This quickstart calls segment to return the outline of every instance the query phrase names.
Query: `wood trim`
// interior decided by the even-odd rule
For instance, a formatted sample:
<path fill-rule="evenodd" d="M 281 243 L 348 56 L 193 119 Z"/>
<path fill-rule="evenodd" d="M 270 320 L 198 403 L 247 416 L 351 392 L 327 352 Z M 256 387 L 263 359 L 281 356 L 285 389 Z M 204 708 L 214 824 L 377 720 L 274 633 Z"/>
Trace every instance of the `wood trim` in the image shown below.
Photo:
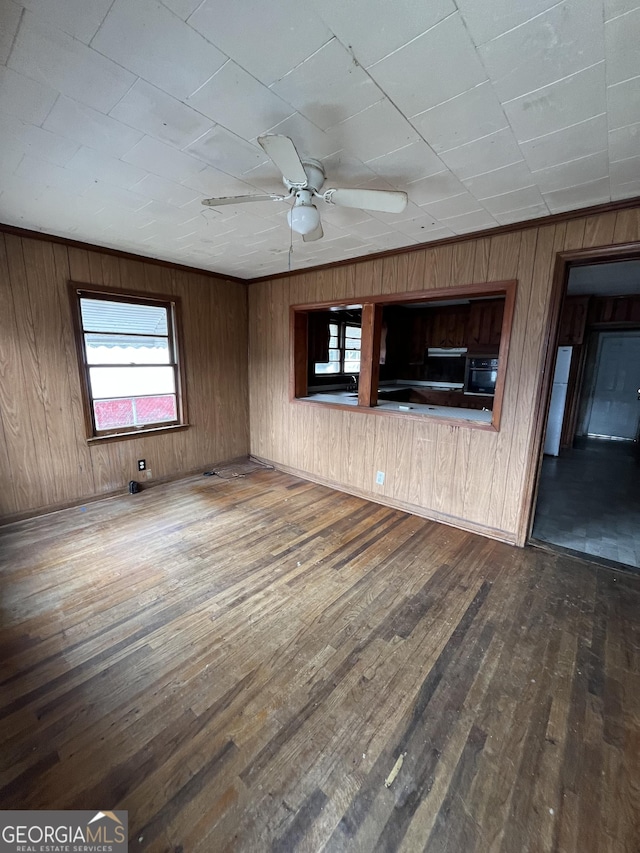
<path fill-rule="evenodd" d="M 536 397 L 538 401 L 536 411 L 529 454 L 526 461 L 524 486 L 522 496 L 522 509 L 516 537 L 516 544 L 524 545 L 531 537 L 538 494 L 543 455 L 543 445 L 551 396 L 553 370 L 559 333 L 561 307 L 566 292 L 570 267 L 613 262 L 623 260 L 640 259 L 640 241 L 592 248 L 563 251 L 556 253 L 552 288 L 550 300 L 550 312 L 544 342 L 545 352 L 543 372 Z M 640 200 L 635 199 L 635 207 Z"/>
<path fill-rule="evenodd" d="M 361 367 L 358 388 L 358 407 L 376 407 L 378 398 L 379 364 L 381 339 L 382 315 L 382 305 L 369 302 L 363 305 L 361 327 Z"/>
<path fill-rule="evenodd" d="M 165 426 L 153 426 L 149 428 L 131 429 L 126 432 L 109 433 L 90 437 L 86 439 L 88 445 L 95 445 L 105 443 L 152 436 L 175 432 L 189 429 L 192 425 L 188 423 L 180 423 L 176 424 L 169 424 Z"/>
<path fill-rule="evenodd" d="M 96 244 L 71 239 L 38 231 L 34 231 L 0 222 L 0 232 L 14 235 L 23 238 L 38 240 L 42 240 L 88 251 L 93 251 L 114 256 L 125 259 L 152 264 L 166 268 L 191 273 L 195 273 L 214 278 L 219 281 L 227 281 L 247 285 L 250 280 L 214 272 L 210 270 L 203 269 L 147 256 Z"/>
<path fill-rule="evenodd" d="M 420 506 L 400 500 L 392 499 L 382 495 L 377 495 L 352 486 L 347 487 L 343 484 L 275 461 L 251 454 L 250 458 L 262 464 L 271 466 L 275 469 L 297 477 L 303 480 L 319 484 L 363 499 L 378 504 L 410 513 L 419 517 L 485 536 L 492 539 L 510 544 L 515 544 L 515 537 L 507 531 L 478 524 L 459 517 L 433 511 L 429 511 Z"/>
<path fill-rule="evenodd" d="M 290 312 L 290 356 L 291 360 L 290 373 L 290 399 L 306 396 L 308 391 L 308 312 L 295 312 L 291 307 Z"/>
<path fill-rule="evenodd" d="M 518 284 L 514 278 L 510 280 L 472 283 L 434 289 L 393 293 L 386 293 L 370 295 L 359 297 L 348 297 L 320 302 L 297 304 L 290 306 L 294 310 L 304 311 L 328 309 L 334 307 L 353 306 L 361 309 L 365 303 L 379 304 L 383 305 L 410 302 L 418 302 L 427 303 L 444 299 L 472 297 L 477 296 L 487 297 L 498 296 L 504 296 L 509 287 Z"/>
<path fill-rule="evenodd" d="M 388 257 L 397 256 L 440 247 L 503 235 L 532 228 L 538 228 L 567 221 L 630 209 L 640 206 L 640 197 L 632 198 L 559 213 L 477 231 L 433 241 L 383 251 L 297 270 L 289 270 L 274 274 L 256 277 L 242 281 L 249 285 L 267 281 L 331 269 L 337 267 L 368 262 Z"/>
<path fill-rule="evenodd" d="M 515 281 L 505 283 L 504 296 L 505 300 L 500 340 L 499 357 L 499 367 L 494 396 L 492 415 L 492 426 L 499 431 L 504 397 L 504 390 L 506 378 L 506 369 L 509 363 L 508 357 L 514 318 L 517 285 Z"/>

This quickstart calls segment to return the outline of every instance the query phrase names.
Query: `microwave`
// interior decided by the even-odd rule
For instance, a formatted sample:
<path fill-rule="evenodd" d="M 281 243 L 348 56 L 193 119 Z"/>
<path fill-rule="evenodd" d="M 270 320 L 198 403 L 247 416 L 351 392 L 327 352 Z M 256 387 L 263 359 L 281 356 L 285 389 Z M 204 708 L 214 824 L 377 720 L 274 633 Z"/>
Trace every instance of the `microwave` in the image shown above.
<path fill-rule="evenodd" d="M 498 357 L 468 357 L 466 360 L 466 369 L 464 390 L 466 394 L 494 395 L 498 372 Z"/>

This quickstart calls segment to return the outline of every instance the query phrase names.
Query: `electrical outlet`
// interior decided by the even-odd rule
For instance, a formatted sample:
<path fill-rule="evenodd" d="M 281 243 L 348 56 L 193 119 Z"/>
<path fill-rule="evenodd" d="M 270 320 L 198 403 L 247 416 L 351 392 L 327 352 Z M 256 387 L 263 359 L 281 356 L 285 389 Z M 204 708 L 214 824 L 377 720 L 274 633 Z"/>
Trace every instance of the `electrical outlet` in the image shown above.
<path fill-rule="evenodd" d="M 149 469 L 147 469 L 146 472 L 146 476 L 147 480 L 150 480 L 152 477 L 152 471 Z"/>
<path fill-rule="evenodd" d="M 146 470 L 146 460 L 144 459 L 139 459 L 137 465 L 138 463 L 138 471 L 142 471 Z"/>
<path fill-rule="evenodd" d="M 385 473 L 381 471 L 378 471 L 376 475 L 376 484 L 379 485 L 384 485 L 385 475 Z"/>

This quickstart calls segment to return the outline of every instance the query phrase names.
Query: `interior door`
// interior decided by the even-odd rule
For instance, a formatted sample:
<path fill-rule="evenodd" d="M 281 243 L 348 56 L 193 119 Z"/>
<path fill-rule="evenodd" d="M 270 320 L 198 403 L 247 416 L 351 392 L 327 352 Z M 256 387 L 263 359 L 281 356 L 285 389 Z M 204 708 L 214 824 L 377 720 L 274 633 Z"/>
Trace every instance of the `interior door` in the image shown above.
<path fill-rule="evenodd" d="M 638 390 L 640 386 L 640 332 L 632 331 L 602 332 L 599 337 L 593 385 L 590 396 L 587 427 L 586 431 L 588 435 L 632 440 L 637 438 L 640 418 L 640 403 Z"/>

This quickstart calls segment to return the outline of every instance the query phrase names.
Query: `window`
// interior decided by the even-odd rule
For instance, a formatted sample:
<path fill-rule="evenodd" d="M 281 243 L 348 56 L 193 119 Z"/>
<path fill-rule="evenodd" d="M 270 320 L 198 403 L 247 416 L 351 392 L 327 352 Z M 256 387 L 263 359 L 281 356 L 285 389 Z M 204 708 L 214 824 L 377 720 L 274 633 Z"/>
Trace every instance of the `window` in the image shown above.
<path fill-rule="evenodd" d="M 324 362 L 314 362 L 314 368 L 315 375 L 337 374 L 356 374 L 360 372 L 361 327 L 344 321 L 337 323 L 329 323 L 329 337 L 328 360 Z"/>
<path fill-rule="evenodd" d="M 184 401 L 181 391 L 183 384 L 179 365 L 176 329 L 177 303 L 154 298 L 75 288 L 72 291 L 77 332 L 77 342 L 85 400 L 86 416 L 90 437 L 103 437 L 184 425 Z"/>

